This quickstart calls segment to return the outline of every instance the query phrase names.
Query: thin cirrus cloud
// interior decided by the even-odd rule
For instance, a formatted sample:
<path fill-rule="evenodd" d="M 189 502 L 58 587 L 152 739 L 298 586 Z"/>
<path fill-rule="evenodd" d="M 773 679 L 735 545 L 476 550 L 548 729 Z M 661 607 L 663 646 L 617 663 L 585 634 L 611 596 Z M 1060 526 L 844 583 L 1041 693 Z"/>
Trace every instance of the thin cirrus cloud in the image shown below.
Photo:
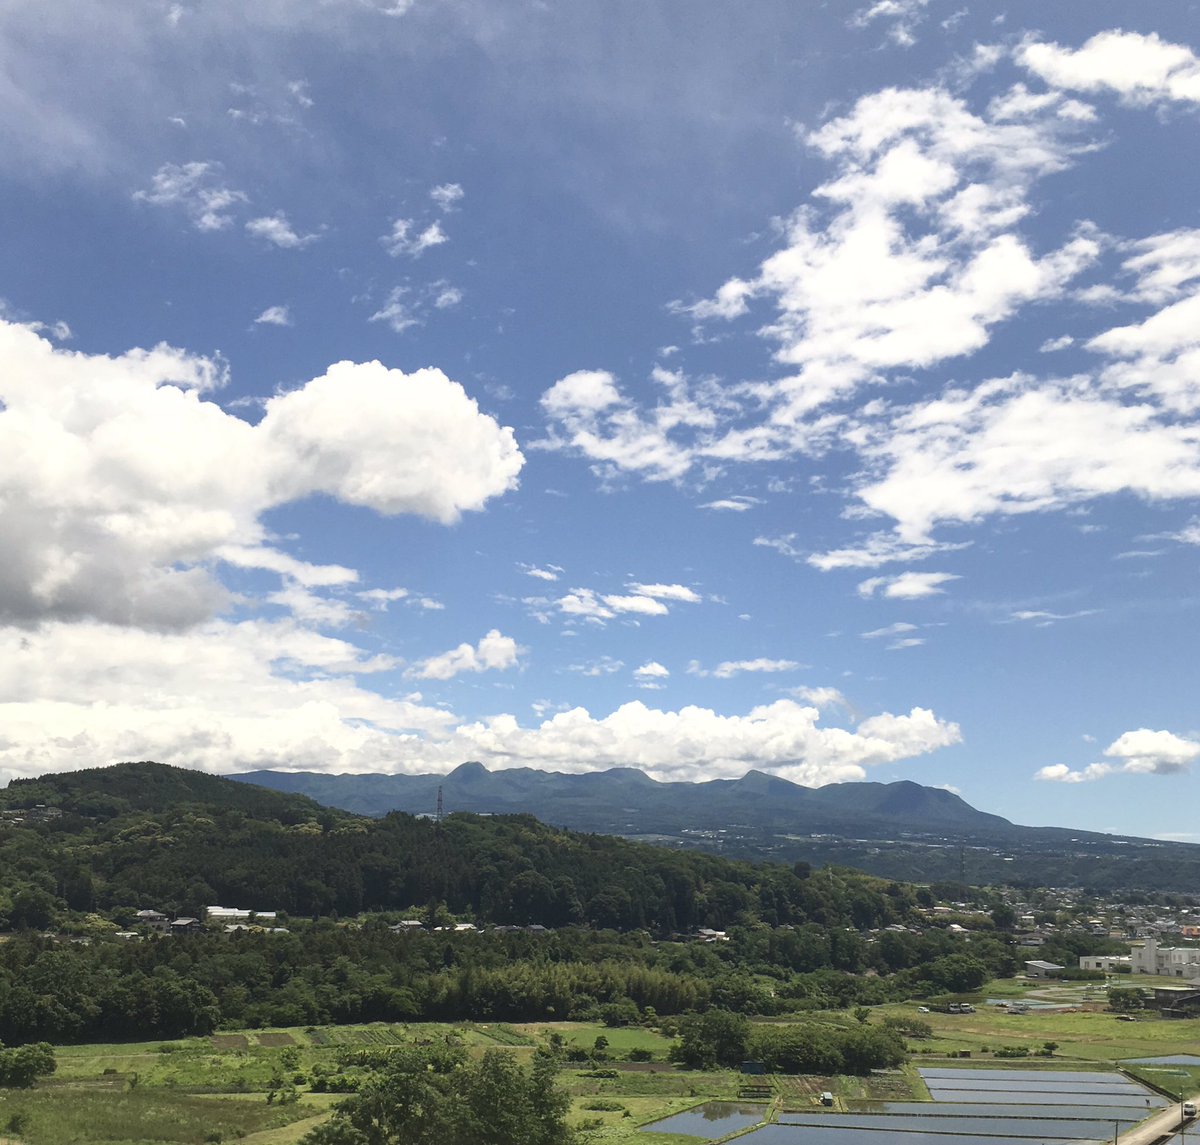
<path fill-rule="evenodd" d="M 899 575 L 869 578 L 858 585 L 857 590 L 859 596 L 868 599 L 878 594 L 889 599 L 915 600 L 945 593 L 944 585 L 961 578 L 954 574 L 939 572 L 907 572 Z"/>
<path fill-rule="evenodd" d="M 134 192 L 133 199 L 157 206 L 177 206 L 184 210 L 197 230 L 208 232 L 226 229 L 233 223 L 233 210 L 249 200 L 245 193 L 225 186 L 221 178 L 222 165 L 212 162 L 193 161 L 182 164 L 165 163 L 155 172 L 149 187 Z"/>
<path fill-rule="evenodd" d="M 405 256 L 416 258 L 428 250 L 450 241 L 437 220 L 423 227 L 419 226 L 410 218 L 396 218 L 391 225 L 391 231 L 379 239 L 388 254 L 394 257 Z"/>
<path fill-rule="evenodd" d="M 776 659 L 762 657 L 758 658 L 719 662 L 712 670 L 704 669 L 700 663 L 693 661 L 688 668 L 689 674 L 704 677 L 710 676 L 716 679 L 730 679 L 738 675 L 762 673 L 770 674 L 791 672 L 804 667 L 799 662 L 787 659 Z"/>
<path fill-rule="evenodd" d="M 255 325 L 265 325 L 281 327 L 287 327 L 293 324 L 289 308 L 284 305 L 277 305 L 266 308 L 254 320 Z"/>
<path fill-rule="evenodd" d="M 277 212 L 272 215 L 259 217 L 248 221 L 244 227 L 250 235 L 283 249 L 300 249 L 316 241 L 321 236 L 317 233 L 301 234 L 294 229 L 283 212 Z"/>

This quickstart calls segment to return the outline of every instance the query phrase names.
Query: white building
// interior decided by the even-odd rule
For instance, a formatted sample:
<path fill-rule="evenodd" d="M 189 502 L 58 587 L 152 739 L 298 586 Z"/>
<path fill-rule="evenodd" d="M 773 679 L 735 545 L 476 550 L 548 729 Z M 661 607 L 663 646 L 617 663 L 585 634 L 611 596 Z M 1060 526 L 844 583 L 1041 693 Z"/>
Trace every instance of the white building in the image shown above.
<path fill-rule="evenodd" d="M 1188 980 L 1200 978 L 1200 949 L 1192 948 L 1161 946 L 1157 939 L 1148 937 L 1143 941 L 1131 944 L 1130 959 L 1133 973 L 1182 978 Z"/>
<path fill-rule="evenodd" d="M 1123 967 L 1127 968 L 1131 967 L 1131 957 L 1127 955 L 1096 955 L 1092 956 L 1080 956 L 1079 961 L 1080 969 L 1101 971 L 1108 973 L 1116 973 Z"/>

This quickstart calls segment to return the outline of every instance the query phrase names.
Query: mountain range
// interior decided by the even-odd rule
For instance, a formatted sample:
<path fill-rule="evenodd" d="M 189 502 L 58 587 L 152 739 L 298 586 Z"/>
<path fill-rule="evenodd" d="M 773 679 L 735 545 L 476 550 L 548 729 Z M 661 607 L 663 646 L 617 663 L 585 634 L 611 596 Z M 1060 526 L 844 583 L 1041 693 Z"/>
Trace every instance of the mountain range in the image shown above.
<path fill-rule="evenodd" d="M 895 879 L 1092 887 L 1098 889 L 1184 889 L 1200 883 L 1200 846 L 1051 827 L 1026 827 L 975 808 L 951 792 L 909 781 L 840 783 L 813 789 L 753 769 L 739 779 L 701 782 L 660 782 L 631 767 L 575 775 L 521 767 L 492 771 L 477 762 L 466 762 L 446 775 L 338 774 L 260 770 L 231 777 L 283 792 L 305 795 L 321 804 L 375 817 L 394 810 L 433 816 L 440 789 L 445 813 L 529 814 L 550 825 L 676 846 L 699 848 L 745 859 L 844 865 Z"/>
<path fill-rule="evenodd" d="M 529 813 L 549 824 L 613 834 L 673 833 L 745 827 L 861 835 L 864 828 L 1003 830 L 1014 826 L 1001 817 L 976 810 L 952 792 L 907 781 L 888 783 L 841 783 L 813 789 L 753 769 L 737 780 L 697 782 L 659 782 L 633 767 L 578 774 L 559 773 L 523 767 L 490 771 L 479 762 L 467 762 L 445 775 L 287 773 L 263 770 L 232 777 L 276 790 L 306 795 L 320 803 L 367 815 L 379 815 L 395 809 L 415 814 L 434 814 L 440 789 L 445 810 L 492 814 Z"/>

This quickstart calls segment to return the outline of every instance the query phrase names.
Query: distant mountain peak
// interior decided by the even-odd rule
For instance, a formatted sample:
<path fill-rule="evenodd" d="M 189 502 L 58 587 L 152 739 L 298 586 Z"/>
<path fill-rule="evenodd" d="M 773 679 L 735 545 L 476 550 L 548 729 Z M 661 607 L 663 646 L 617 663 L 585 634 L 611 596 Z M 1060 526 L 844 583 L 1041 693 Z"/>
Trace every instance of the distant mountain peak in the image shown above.
<path fill-rule="evenodd" d="M 493 774 L 479 761 L 466 761 L 447 774 L 446 778 L 462 782 L 470 782 L 488 778 Z"/>

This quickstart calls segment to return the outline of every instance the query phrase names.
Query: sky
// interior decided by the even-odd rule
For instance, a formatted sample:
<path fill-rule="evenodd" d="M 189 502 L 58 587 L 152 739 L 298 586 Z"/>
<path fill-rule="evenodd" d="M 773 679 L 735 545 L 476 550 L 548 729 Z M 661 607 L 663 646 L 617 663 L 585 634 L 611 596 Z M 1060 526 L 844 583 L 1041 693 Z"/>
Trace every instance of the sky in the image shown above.
<path fill-rule="evenodd" d="M 942 785 L 1011 820 L 1198 841 L 1197 570 L 1200 565 L 1200 28 L 1196 3 L 714 0 L 256 0 L 67 0 L 50 6 L 0 1 L 0 780 L 145 758 L 210 771 L 444 772 L 465 761 L 575 772 L 636 765 L 660 780 L 733 778 L 755 768 L 810 785 L 862 779 Z"/>

